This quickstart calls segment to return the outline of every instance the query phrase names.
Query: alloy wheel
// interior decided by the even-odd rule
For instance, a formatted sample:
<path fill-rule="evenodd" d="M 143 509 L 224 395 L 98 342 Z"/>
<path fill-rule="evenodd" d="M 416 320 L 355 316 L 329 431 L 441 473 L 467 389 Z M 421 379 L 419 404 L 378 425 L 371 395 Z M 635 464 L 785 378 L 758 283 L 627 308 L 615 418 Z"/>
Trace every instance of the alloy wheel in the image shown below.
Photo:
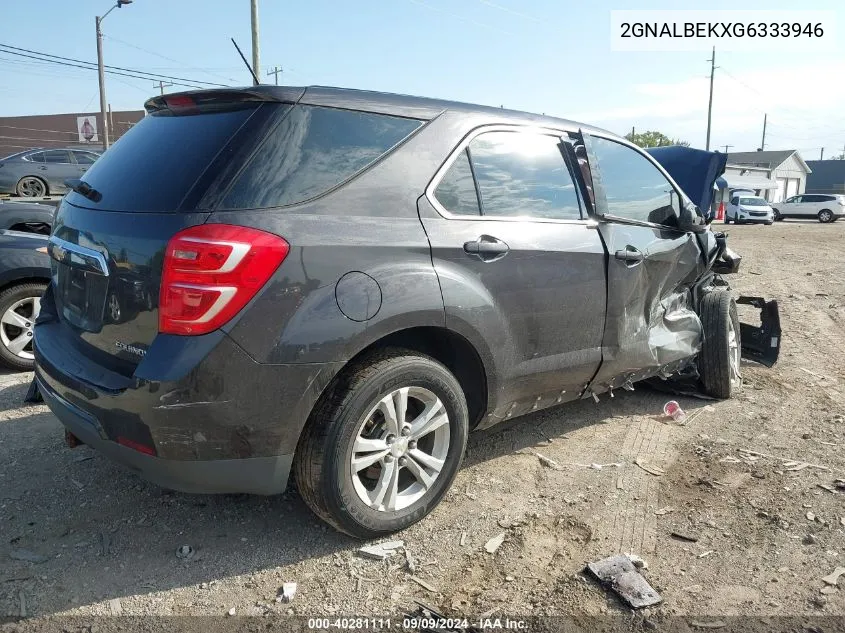
<path fill-rule="evenodd" d="M 826 210 L 822 210 L 819 214 L 819 221 L 823 223 L 827 223 L 831 221 L 832 217 L 832 213 L 830 211 Z"/>
<path fill-rule="evenodd" d="M 44 182 L 38 178 L 29 176 L 22 179 L 18 186 L 18 193 L 24 197 L 42 197 L 46 195 L 46 188 Z"/>
<path fill-rule="evenodd" d="M 440 475 L 448 455 L 450 444 L 450 428 L 448 414 L 441 400 L 431 391 L 422 387 L 401 387 L 382 397 L 362 420 L 356 434 L 349 466 L 354 488 L 362 502 L 374 510 L 386 512 L 395 512 L 411 505 L 425 496 Z"/>
<path fill-rule="evenodd" d="M 39 297 L 30 297 L 18 301 L 10 306 L 0 318 L 0 341 L 9 352 L 21 359 L 30 360 L 35 359 L 32 347 L 34 322 L 40 312 L 41 302 Z"/>

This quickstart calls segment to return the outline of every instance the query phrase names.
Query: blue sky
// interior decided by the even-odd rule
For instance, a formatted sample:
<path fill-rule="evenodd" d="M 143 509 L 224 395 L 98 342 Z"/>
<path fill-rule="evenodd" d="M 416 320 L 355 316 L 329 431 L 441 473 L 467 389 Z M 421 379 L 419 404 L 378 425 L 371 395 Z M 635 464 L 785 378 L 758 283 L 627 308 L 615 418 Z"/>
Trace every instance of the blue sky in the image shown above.
<path fill-rule="evenodd" d="M 349 3 L 336 0 L 260 0 L 261 52 L 262 72 L 275 65 L 283 66 L 282 83 L 340 85 L 456 99 L 546 113 L 597 124 L 617 132 L 654 129 L 704 147 L 709 66 L 706 52 L 660 53 L 610 52 L 610 10 L 632 8 L 617 1 L 568 2 L 561 0 L 364 0 Z M 733 145 L 732 152 L 759 147 L 764 111 L 769 114 L 767 149 L 799 148 L 806 158 L 816 159 L 823 145 L 827 157 L 845 147 L 845 46 L 837 54 L 717 52 L 712 145 Z M 104 23 L 106 64 L 224 84 L 248 84 L 250 79 L 228 39 L 233 36 L 250 56 L 249 0 L 135 0 L 133 4 L 111 13 Z M 109 0 L 3 0 L 2 22 L 16 27 L 3 29 L 1 43 L 84 60 L 96 60 L 94 16 L 108 10 Z M 93 111 L 99 109 L 96 72 L 46 65 L 0 52 L 0 116 Z M 140 109 L 144 99 L 158 92 L 151 81 L 107 76 L 107 97 L 115 110 Z M 710 0 L 707 9 L 795 9 L 795 2 Z M 839 1 L 805 1 L 800 8 L 836 10 L 839 25 L 845 24 Z M 676 2 L 640 2 L 637 9 L 675 9 Z"/>

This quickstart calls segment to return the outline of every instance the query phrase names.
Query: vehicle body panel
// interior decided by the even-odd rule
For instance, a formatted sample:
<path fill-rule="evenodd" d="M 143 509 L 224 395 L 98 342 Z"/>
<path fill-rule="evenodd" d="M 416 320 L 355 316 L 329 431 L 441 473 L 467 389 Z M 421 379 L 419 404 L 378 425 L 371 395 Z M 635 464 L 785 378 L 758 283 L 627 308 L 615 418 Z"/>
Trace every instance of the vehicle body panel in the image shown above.
<path fill-rule="evenodd" d="M 50 277 L 49 257 L 46 253 L 47 238 L 39 235 L 12 231 L 0 230 L 0 290 L 12 284 L 31 280 L 36 281 L 49 281 Z"/>
<path fill-rule="evenodd" d="M 31 231 L 41 227 L 47 227 L 47 233 L 52 224 L 56 209 L 54 206 L 44 204 L 15 201 L 0 201 L 0 230 L 9 229 Z"/>

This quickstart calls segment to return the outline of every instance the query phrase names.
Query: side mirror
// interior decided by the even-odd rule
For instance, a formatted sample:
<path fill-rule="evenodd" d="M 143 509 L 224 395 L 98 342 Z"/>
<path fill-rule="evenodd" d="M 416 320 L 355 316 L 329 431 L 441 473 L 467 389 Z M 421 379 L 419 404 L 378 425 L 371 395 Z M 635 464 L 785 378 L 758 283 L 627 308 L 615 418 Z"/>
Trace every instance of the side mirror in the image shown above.
<path fill-rule="evenodd" d="M 678 226 L 681 230 L 699 233 L 707 230 L 707 226 L 711 220 L 706 222 L 699 210 L 694 204 L 690 203 L 681 207 L 678 222 Z"/>

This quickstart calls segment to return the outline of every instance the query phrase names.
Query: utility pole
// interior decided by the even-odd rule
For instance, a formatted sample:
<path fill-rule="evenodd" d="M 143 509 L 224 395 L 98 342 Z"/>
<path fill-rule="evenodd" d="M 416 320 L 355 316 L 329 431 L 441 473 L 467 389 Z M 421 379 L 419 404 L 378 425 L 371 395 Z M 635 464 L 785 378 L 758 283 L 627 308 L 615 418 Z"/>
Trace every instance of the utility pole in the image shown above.
<path fill-rule="evenodd" d="M 712 52 L 712 56 L 709 60 L 711 63 L 710 86 L 707 123 L 706 144 L 706 151 L 710 149 L 711 126 L 712 116 L 713 90 L 715 69 L 716 69 L 715 62 L 715 46 L 713 46 Z"/>
<path fill-rule="evenodd" d="M 260 61 L 259 38 L 259 27 L 258 4 L 258 0 L 251 0 L 251 19 L 252 41 L 252 62 L 253 70 L 257 76 L 260 76 Z"/>
<path fill-rule="evenodd" d="M 134 0 L 116 0 L 116 3 L 102 16 L 96 16 L 95 21 L 97 45 L 98 75 L 102 128 L 100 132 L 103 144 L 103 149 L 107 150 L 109 146 L 109 125 L 105 87 L 104 67 L 102 45 L 102 38 L 101 23 L 108 15 L 113 10 L 132 3 Z"/>
<path fill-rule="evenodd" d="M 283 71 L 282 67 L 276 66 L 271 70 L 268 70 L 266 74 L 267 76 L 274 75 L 275 77 L 275 85 L 279 85 L 279 81 L 278 78 L 279 74 L 283 72 Z"/>
<path fill-rule="evenodd" d="M 154 84 L 154 86 L 159 88 L 160 90 L 161 95 L 164 95 L 164 88 L 173 86 L 175 84 L 169 83 L 164 83 L 164 82 L 160 80 L 157 84 Z"/>
<path fill-rule="evenodd" d="M 98 76 L 100 99 L 101 121 L 101 128 L 100 132 L 104 150 L 107 150 L 109 146 L 109 133 L 107 115 L 104 69 L 102 43 L 101 17 L 97 16 L 96 21 L 97 54 L 98 64 Z"/>
<path fill-rule="evenodd" d="M 767 115 L 768 114 L 764 113 L 764 120 L 762 138 L 761 147 L 761 151 L 764 151 L 765 149 L 766 125 L 767 127 Z"/>
<path fill-rule="evenodd" d="M 726 155 L 728 152 L 729 148 L 733 147 L 733 145 L 726 145 L 728 144 L 724 145 Z"/>
<path fill-rule="evenodd" d="M 820 160 L 823 160 L 824 152 L 824 147 L 822 147 L 820 151 Z"/>

